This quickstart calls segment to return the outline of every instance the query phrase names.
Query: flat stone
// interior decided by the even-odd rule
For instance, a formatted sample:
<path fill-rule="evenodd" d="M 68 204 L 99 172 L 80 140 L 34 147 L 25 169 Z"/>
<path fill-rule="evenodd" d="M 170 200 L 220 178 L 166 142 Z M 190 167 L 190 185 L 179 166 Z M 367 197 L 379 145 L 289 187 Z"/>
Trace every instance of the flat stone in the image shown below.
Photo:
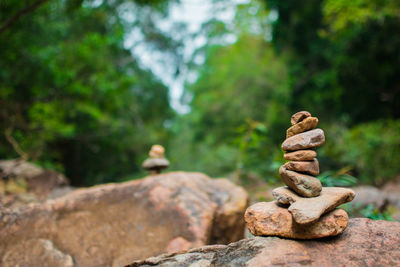
<path fill-rule="evenodd" d="M 306 224 L 317 221 L 322 215 L 334 209 L 341 204 L 352 201 L 354 198 L 355 194 L 353 190 L 347 188 L 333 187 L 323 187 L 319 196 L 312 198 L 305 198 L 301 197 L 287 187 L 280 187 L 273 190 L 272 193 L 278 202 L 282 204 L 290 204 L 288 210 L 292 215 L 295 221 L 300 224 Z"/>
<path fill-rule="evenodd" d="M 286 138 L 288 138 L 300 133 L 310 130 L 315 129 L 318 124 L 318 118 L 314 117 L 307 117 L 302 121 L 294 125 L 288 129 L 287 130 L 287 134 Z"/>
<path fill-rule="evenodd" d="M 312 150 L 297 150 L 299 151 L 289 152 L 284 154 L 284 159 L 287 160 L 302 161 L 307 160 L 311 160 L 317 157 L 317 155 L 316 151 Z"/>
<path fill-rule="evenodd" d="M 258 236 L 275 236 L 298 239 L 312 239 L 338 235 L 344 231 L 348 223 L 348 215 L 344 210 L 338 209 L 332 211 L 321 217 L 321 219 L 313 223 L 305 225 L 299 224 L 294 221 L 290 212 L 286 208 L 279 205 L 275 200 L 271 202 L 259 202 L 247 208 L 245 215 L 245 220 L 248 228 L 253 235 Z"/>
<path fill-rule="evenodd" d="M 306 197 L 315 197 L 319 195 L 322 189 L 321 182 L 317 178 L 307 175 L 298 173 L 293 171 L 287 170 L 284 165 L 280 167 L 279 172 L 280 176 L 285 184 L 300 195 Z"/>
<path fill-rule="evenodd" d="M 309 117 L 311 117 L 311 114 L 309 112 L 305 111 L 302 111 L 298 112 L 293 115 L 292 114 L 291 120 L 291 124 L 294 125 L 300 122 L 306 118 Z"/>
<path fill-rule="evenodd" d="M 164 169 L 169 167 L 169 162 L 167 159 L 163 158 L 149 158 L 145 160 L 142 165 L 143 168 L 146 169 L 150 170 L 155 168 Z"/>
<path fill-rule="evenodd" d="M 324 132 L 322 129 L 316 129 L 298 134 L 286 139 L 283 143 L 281 148 L 285 151 L 291 151 L 302 150 L 310 148 L 318 147 L 324 144 L 325 143 L 325 139 Z"/>
<path fill-rule="evenodd" d="M 301 172 L 310 174 L 314 176 L 318 175 L 320 171 L 319 168 L 319 164 L 317 159 L 315 157 L 313 160 L 309 161 L 291 161 L 284 164 L 285 168 L 289 170 Z"/>

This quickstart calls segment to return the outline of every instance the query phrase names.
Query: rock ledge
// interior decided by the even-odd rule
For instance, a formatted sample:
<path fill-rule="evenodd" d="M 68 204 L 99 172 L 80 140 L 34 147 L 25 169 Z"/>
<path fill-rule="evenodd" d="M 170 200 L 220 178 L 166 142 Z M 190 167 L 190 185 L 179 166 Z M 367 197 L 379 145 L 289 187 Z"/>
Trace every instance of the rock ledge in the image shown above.
<path fill-rule="evenodd" d="M 213 245 L 174 254 L 166 254 L 140 261 L 134 262 L 127 267 L 150 266 L 190 266 L 194 267 L 223 266 L 252 266 L 256 267 L 267 266 L 348 266 L 400 266 L 400 222 L 374 221 L 368 219 L 358 218 L 349 220 L 349 225 L 345 232 L 339 236 L 315 240 L 300 241 L 283 239 L 276 237 L 257 237 L 245 239 L 228 245 Z"/>

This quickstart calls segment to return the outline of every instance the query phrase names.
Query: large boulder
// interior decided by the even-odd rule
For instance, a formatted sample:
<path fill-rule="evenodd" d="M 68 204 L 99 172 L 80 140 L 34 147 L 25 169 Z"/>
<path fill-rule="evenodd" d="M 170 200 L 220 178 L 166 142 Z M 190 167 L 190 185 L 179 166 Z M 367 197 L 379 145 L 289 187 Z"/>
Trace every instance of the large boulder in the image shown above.
<path fill-rule="evenodd" d="M 163 253 L 198 247 L 209 244 L 225 244 L 239 240 L 244 237 L 244 224 L 243 215 L 247 206 L 248 196 L 244 190 L 225 179 L 212 179 L 201 173 L 172 172 L 123 183 L 103 185 L 85 189 L 79 189 L 60 198 L 49 200 L 42 204 L 33 204 L 17 209 L 4 209 L 0 211 L 0 266 L 15 266 L 16 261 L 21 266 L 29 266 L 30 259 L 25 255 L 36 255 L 31 250 L 38 251 L 38 244 L 49 244 L 63 256 L 62 260 L 68 260 L 69 255 L 78 266 L 122 266 L 138 259 L 142 259 Z M 16 252 L 23 242 L 24 244 L 19 256 Z M 45 240 L 40 243 L 31 240 Z M 12 262 L 9 255 L 12 251 Z"/>
<path fill-rule="evenodd" d="M 400 222 L 374 221 L 369 219 L 359 218 L 350 220 L 348 227 L 342 235 L 323 239 L 303 241 L 286 239 L 275 237 L 257 237 L 245 239 L 228 245 L 214 245 L 190 250 L 184 253 L 167 254 L 132 263 L 128 267 L 149 266 L 189 266 L 193 267 L 224 266 L 248 266 L 252 267 L 271 266 L 352 266 L 400 266 Z"/>

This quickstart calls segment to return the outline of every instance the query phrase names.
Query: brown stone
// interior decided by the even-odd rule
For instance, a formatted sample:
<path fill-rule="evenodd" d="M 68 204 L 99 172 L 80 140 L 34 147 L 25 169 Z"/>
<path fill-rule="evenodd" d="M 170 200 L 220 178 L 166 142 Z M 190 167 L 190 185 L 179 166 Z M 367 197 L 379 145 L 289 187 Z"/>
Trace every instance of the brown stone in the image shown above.
<path fill-rule="evenodd" d="M 312 160 L 317 157 L 317 155 L 316 151 L 312 150 L 297 150 L 299 151 L 289 152 L 284 154 L 284 159 L 286 160 L 303 161 Z"/>
<path fill-rule="evenodd" d="M 319 164 L 317 159 L 315 157 L 313 160 L 309 161 L 291 161 L 284 164 L 285 168 L 288 170 L 296 171 L 304 173 L 307 173 L 314 176 L 318 175 L 320 171 L 319 170 Z"/>
<path fill-rule="evenodd" d="M 337 235 L 343 232 L 347 225 L 348 221 L 347 213 L 343 210 L 337 209 L 325 215 L 317 222 L 306 225 L 302 225 L 295 222 L 292 217 L 292 214 L 284 207 L 279 206 L 278 202 L 272 201 L 274 202 L 260 202 L 251 206 L 246 210 L 245 217 L 246 225 L 252 234 L 258 236 L 276 236 L 288 238 L 303 239 L 311 239 Z"/>
<path fill-rule="evenodd" d="M 152 158 L 164 158 L 165 150 L 163 146 L 159 145 L 153 145 L 151 148 L 150 153 L 149 151 L 149 156 Z"/>
<path fill-rule="evenodd" d="M 310 130 L 315 129 L 318 124 L 318 118 L 314 117 L 309 117 L 307 118 L 306 118 L 302 121 L 294 125 L 288 129 L 287 130 L 287 134 L 286 138 L 288 138 L 300 133 Z"/>
<path fill-rule="evenodd" d="M 4 266 L 4 261 L 17 245 L 26 240 L 45 238 L 53 243 L 58 250 L 72 257 L 76 266 L 122 266 L 136 260 L 179 249 L 191 248 L 214 243 L 226 244 L 243 238 L 245 227 L 243 217 L 248 202 L 247 193 L 241 188 L 224 179 L 212 179 L 201 173 L 173 172 L 122 183 L 102 185 L 83 189 L 79 189 L 60 198 L 49 200 L 44 203 L 26 206 L 20 209 L 0 209 L 0 266 Z M 20 250 L 21 259 L 27 256 Z"/>
<path fill-rule="evenodd" d="M 319 196 L 312 198 L 303 198 L 287 187 L 280 187 L 273 190 L 273 194 L 277 201 L 282 204 L 290 204 L 288 209 L 297 223 L 304 224 L 317 221 L 322 215 L 334 209 L 344 203 L 352 201 L 355 195 L 353 190 L 347 188 L 331 187 L 323 187 Z"/>
<path fill-rule="evenodd" d="M 309 117 L 311 117 L 311 114 L 309 112 L 305 111 L 302 111 L 298 112 L 293 115 L 292 114 L 291 120 L 291 124 L 294 125 L 300 122 L 306 118 Z"/>
<path fill-rule="evenodd" d="M 54 267 L 54 266 L 61 267 L 73 267 L 74 265 L 73 258 L 69 255 L 65 254 L 55 247 L 51 241 L 43 239 L 31 239 L 27 240 L 22 240 L 14 245 L 9 247 L 7 253 L 2 257 L 1 264 L 2 267 L 29 266 Z"/>
<path fill-rule="evenodd" d="M 7 183 L 5 183 L 6 189 L 10 189 L 12 190 L 7 190 L 9 195 L 23 193 L 32 193 L 37 199 L 42 200 L 46 199 L 53 191 L 65 186 L 69 183 L 67 178 L 62 174 L 53 170 L 47 170 L 27 161 L 17 159 L 19 160 L 4 160 L 0 161 L 0 180 L 7 180 Z M 16 203 L 9 203 L 9 206 L 16 206 L 20 204 L 17 199 Z M 0 193 L 0 203 L 4 202 L 3 197 Z"/>
<path fill-rule="evenodd" d="M 291 151 L 302 150 L 310 148 L 318 147 L 324 144 L 325 142 L 325 138 L 324 133 L 322 129 L 316 129 L 298 134 L 289 138 L 284 141 L 282 145 L 282 149 L 285 151 Z"/>
<path fill-rule="evenodd" d="M 307 240 L 293 240 L 274 237 L 255 237 L 244 239 L 229 245 L 214 245 L 193 249 L 184 253 L 162 255 L 133 263 L 128 267 L 149 266 L 161 266 L 165 267 L 178 266 L 214 266 L 218 267 L 227 266 L 271 267 L 280 266 L 321 266 L 328 267 L 347 266 L 351 267 L 368 266 L 400 266 L 400 223 L 379 220 L 375 221 L 364 218 L 350 219 L 347 229 L 341 235 L 327 239 Z"/>
<path fill-rule="evenodd" d="M 189 241 L 182 237 L 177 237 L 169 242 L 167 246 L 167 253 L 175 253 L 181 251 L 186 250 L 190 248 L 192 244 Z"/>
<path fill-rule="evenodd" d="M 286 185 L 300 195 L 306 197 L 315 197 L 319 195 L 321 191 L 322 187 L 321 182 L 317 178 L 307 175 L 298 173 L 293 171 L 287 170 L 284 165 L 280 167 L 279 172 L 280 176 Z"/>

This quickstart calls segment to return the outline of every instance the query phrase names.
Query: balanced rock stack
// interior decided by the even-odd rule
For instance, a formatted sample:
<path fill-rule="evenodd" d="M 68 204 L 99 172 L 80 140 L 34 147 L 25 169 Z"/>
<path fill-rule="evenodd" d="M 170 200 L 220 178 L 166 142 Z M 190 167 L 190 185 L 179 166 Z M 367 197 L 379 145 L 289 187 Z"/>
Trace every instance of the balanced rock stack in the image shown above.
<path fill-rule="evenodd" d="M 153 145 L 149 153 L 150 158 L 147 158 L 142 164 L 142 168 L 149 171 L 151 175 L 160 174 L 162 170 L 168 168 L 169 166 L 169 162 L 165 157 L 165 150 L 163 146 L 159 145 Z"/>
<path fill-rule="evenodd" d="M 317 154 L 314 149 L 326 143 L 323 129 L 315 129 L 318 123 L 318 119 L 305 110 L 293 115 L 291 119 L 292 126 L 287 130 L 287 137 L 281 147 L 285 151 L 284 158 L 288 161 L 278 169 L 280 176 L 287 187 L 280 187 L 273 190 L 273 195 L 277 201 L 256 203 L 247 209 L 245 215 L 247 226 L 253 235 L 262 236 L 277 236 L 298 239 L 312 239 L 338 235 L 344 231 L 348 223 L 348 216 L 345 210 L 335 208 L 353 199 L 355 195 L 351 189 L 335 187 L 322 187 L 321 182 L 315 176 L 319 174 L 319 164 L 316 158 Z"/>

